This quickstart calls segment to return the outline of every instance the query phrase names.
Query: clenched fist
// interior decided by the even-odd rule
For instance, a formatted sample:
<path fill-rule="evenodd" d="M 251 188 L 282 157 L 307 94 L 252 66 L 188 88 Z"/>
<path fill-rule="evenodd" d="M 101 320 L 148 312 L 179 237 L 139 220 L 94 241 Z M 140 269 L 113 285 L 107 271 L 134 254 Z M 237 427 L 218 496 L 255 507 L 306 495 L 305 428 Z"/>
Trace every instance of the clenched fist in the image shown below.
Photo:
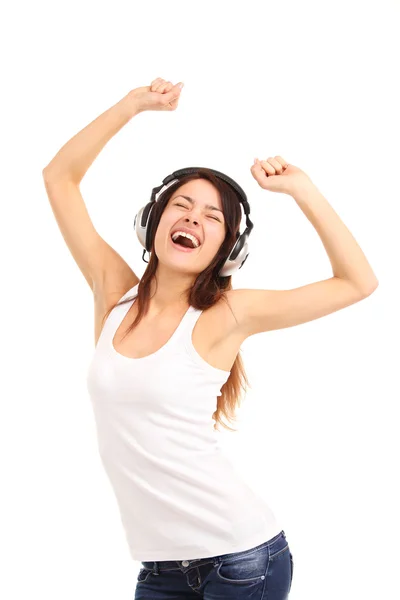
<path fill-rule="evenodd" d="M 161 78 L 157 78 L 152 82 L 150 86 L 146 86 L 133 89 L 129 94 L 136 108 L 137 112 L 141 112 L 149 110 L 158 111 L 172 111 L 177 108 L 180 96 L 181 90 L 184 84 L 181 82 L 174 85 L 172 83 Z"/>

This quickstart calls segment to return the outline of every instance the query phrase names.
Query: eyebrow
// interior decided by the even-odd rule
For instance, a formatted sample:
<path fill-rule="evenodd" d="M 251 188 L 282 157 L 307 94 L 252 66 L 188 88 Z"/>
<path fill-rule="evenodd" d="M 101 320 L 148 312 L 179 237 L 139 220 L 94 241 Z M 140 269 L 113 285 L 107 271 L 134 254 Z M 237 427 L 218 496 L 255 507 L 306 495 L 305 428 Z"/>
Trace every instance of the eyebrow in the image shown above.
<path fill-rule="evenodd" d="M 176 197 L 182 197 L 190 202 L 192 205 L 196 203 L 196 201 L 192 198 L 188 196 L 180 194 Z M 223 211 L 217 207 L 208 204 L 204 207 L 207 209 L 218 211 L 222 213 L 223 213 Z"/>

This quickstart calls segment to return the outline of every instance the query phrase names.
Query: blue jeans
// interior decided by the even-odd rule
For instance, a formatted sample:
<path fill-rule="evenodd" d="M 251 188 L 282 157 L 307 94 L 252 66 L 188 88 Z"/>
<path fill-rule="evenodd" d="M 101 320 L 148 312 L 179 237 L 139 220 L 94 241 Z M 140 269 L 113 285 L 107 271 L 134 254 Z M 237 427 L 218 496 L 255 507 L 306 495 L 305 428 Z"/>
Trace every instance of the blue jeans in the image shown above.
<path fill-rule="evenodd" d="M 134 600 L 165 600 L 169 599 L 194 600 L 201 598 L 205 600 L 287 600 L 293 577 L 293 558 L 283 530 L 273 538 L 249 550 L 224 555 L 199 559 L 176 561 L 157 561 L 143 562 L 137 578 Z"/>

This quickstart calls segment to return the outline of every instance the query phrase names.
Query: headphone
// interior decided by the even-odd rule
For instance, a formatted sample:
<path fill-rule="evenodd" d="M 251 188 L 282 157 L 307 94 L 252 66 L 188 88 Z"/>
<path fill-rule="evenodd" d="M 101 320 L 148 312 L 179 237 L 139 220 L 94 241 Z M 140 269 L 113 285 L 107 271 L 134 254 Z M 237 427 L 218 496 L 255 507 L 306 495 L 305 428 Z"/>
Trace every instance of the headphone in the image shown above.
<path fill-rule="evenodd" d="M 216 176 L 230 185 L 238 195 L 246 217 L 246 230 L 241 234 L 237 233 L 237 239 L 233 247 L 218 273 L 218 277 L 226 277 L 231 275 L 241 268 L 249 255 L 247 240 L 253 228 L 253 224 L 249 218 L 250 210 L 249 204 L 245 192 L 235 181 L 225 174 L 219 171 L 210 168 L 206 168 Z M 143 261 L 146 262 L 144 258 L 145 252 L 150 252 L 150 241 L 149 236 L 152 210 L 156 200 L 155 196 L 163 187 L 176 182 L 182 177 L 188 174 L 196 173 L 202 167 L 189 167 L 175 171 L 163 179 L 162 185 L 153 188 L 150 201 L 143 207 L 137 213 L 134 220 L 134 227 L 140 243 L 145 249 L 142 256 Z"/>

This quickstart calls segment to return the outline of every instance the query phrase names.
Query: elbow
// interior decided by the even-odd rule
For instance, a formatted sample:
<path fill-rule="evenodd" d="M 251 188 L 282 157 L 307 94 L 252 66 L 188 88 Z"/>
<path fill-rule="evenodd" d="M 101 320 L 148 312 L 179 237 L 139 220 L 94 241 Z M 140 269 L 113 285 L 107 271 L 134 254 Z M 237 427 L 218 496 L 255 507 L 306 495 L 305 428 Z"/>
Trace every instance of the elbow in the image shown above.
<path fill-rule="evenodd" d="M 42 176 L 45 183 L 50 184 L 53 182 L 73 181 L 75 182 L 71 174 L 60 171 L 52 167 L 46 166 L 42 171 Z"/>
<path fill-rule="evenodd" d="M 45 181 L 50 179 L 51 175 L 52 176 L 49 168 L 47 167 L 45 167 L 42 171 L 42 176 Z"/>
<path fill-rule="evenodd" d="M 365 287 L 363 291 L 363 296 L 367 297 L 371 295 L 377 288 L 379 284 L 379 280 L 375 279 L 366 286 Z"/>

